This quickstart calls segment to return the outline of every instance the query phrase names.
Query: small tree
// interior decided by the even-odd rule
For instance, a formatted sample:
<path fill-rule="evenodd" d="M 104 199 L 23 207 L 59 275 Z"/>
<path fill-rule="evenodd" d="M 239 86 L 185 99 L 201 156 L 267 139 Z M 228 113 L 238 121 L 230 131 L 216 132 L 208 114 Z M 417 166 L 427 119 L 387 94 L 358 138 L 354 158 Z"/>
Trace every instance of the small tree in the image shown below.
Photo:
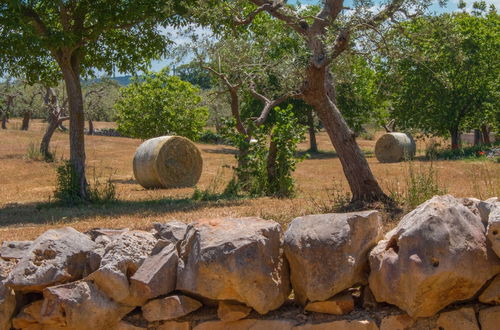
<path fill-rule="evenodd" d="M 180 135 L 195 140 L 199 137 L 206 123 L 208 116 L 208 108 L 200 106 L 201 98 L 199 94 L 199 89 L 188 82 L 182 81 L 179 77 L 169 75 L 168 69 L 164 69 L 158 73 L 151 73 L 139 78 L 134 78 L 130 86 L 121 89 L 121 99 L 116 103 L 118 130 L 124 135 L 144 139 L 165 135 Z"/>
<path fill-rule="evenodd" d="M 96 121 L 111 121 L 116 117 L 114 106 L 119 97 L 119 84 L 113 80 L 104 78 L 99 81 L 92 83 L 84 87 L 84 105 L 85 117 L 88 122 L 88 134 L 92 136 L 95 132 L 93 122 Z"/>

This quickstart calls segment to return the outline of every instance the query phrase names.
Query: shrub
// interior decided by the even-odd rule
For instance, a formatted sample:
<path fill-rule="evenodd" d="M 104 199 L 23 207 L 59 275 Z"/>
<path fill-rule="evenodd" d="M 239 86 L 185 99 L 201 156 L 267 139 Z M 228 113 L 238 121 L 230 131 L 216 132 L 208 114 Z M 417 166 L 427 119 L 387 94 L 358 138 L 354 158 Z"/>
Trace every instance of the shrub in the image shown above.
<path fill-rule="evenodd" d="M 134 79 L 131 85 L 121 89 L 121 97 L 115 106 L 117 110 L 118 131 L 123 135 L 137 138 L 146 139 L 166 135 L 180 135 L 196 141 L 204 128 L 208 117 L 208 109 L 200 105 L 201 99 L 198 88 L 176 76 L 170 76 L 165 68 L 158 73 L 150 73 L 143 77 Z"/>

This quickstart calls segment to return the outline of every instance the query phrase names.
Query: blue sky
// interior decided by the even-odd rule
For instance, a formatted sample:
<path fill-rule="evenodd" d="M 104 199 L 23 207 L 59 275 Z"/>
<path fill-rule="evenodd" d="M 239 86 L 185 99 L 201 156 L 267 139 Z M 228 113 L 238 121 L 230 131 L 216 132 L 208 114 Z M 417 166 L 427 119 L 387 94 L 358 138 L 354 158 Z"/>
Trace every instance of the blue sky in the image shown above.
<path fill-rule="evenodd" d="M 429 9 L 431 13 L 435 13 L 450 12 L 458 10 L 457 5 L 460 0 L 448 0 L 446 7 L 440 7 L 437 0 L 433 4 Z M 152 63 L 152 71 L 158 71 L 169 64 L 169 60 L 163 60 L 161 61 L 156 61 Z M 289 0 L 288 3 L 295 4 L 299 3 L 304 5 L 317 4 L 321 1 L 319 0 Z M 487 4 L 494 4 L 500 10 L 500 0 L 485 0 Z M 176 37 L 174 34 L 173 41 L 182 43 L 184 38 L 180 36 Z M 465 0 L 467 4 L 467 9 L 472 7 L 473 0 Z M 384 3 L 388 1 L 373 0 L 376 5 Z M 348 6 L 352 4 L 352 0 L 345 0 L 345 5 Z"/>

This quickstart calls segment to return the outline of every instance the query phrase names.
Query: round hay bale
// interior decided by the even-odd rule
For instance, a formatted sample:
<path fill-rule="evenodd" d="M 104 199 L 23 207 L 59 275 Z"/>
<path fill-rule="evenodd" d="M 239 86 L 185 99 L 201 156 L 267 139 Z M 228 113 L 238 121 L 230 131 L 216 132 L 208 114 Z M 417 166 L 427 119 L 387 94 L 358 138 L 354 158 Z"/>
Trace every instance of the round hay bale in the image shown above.
<path fill-rule="evenodd" d="M 139 184 L 147 189 L 156 188 L 177 188 L 194 186 L 198 181 L 201 175 L 203 162 L 200 152 L 193 142 L 186 138 L 178 136 L 163 136 L 148 140 L 141 144 L 136 151 L 133 162 L 133 167 L 134 175 Z"/>
<path fill-rule="evenodd" d="M 379 138 L 375 146 L 375 155 L 379 162 L 386 163 L 397 162 L 414 157 L 416 152 L 416 144 L 411 135 L 405 133 L 401 133 L 388 133 Z"/>

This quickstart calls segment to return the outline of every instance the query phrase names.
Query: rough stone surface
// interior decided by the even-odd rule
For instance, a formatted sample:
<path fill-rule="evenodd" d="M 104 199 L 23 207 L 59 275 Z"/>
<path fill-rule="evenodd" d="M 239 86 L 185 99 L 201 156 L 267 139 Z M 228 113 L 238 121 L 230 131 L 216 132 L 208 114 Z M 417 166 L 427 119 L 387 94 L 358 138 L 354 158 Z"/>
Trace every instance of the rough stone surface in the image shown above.
<path fill-rule="evenodd" d="M 16 265 L 16 261 L 14 260 L 6 260 L 0 259 L 0 282 L 4 281 L 8 276 L 11 271 L 13 270 Z"/>
<path fill-rule="evenodd" d="M 128 231 L 114 237 L 111 243 L 106 246 L 105 252 L 98 270 L 89 276 L 96 284 L 99 288 L 115 301 L 121 303 L 132 306 L 138 306 L 144 303 L 144 299 L 138 299 L 132 295 L 130 291 L 129 278 L 134 275 L 144 261 L 151 253 L 156 243 L 154 236 L 150 233 L 138 231 Z"/>
<path fill-rule="evenodd" d="M 327 322 L 315 324 L 306 324 L 299 326 L 294 327 L 293 329 L 300 330 L 333 330 L 331 329 L 340 330 L 377 330 L 379 329 L 376 323 L 372 320 L 351 320 L 353 321 L 346 320 L 337 321 Z"/>
<path fill-rule="evenodd" d="M 413 317 L 430 317 L 446 306 L 456 301 L 472 298 L 477 291 L 492 277 L 499 272 L 499 261 L 487 247 L 483 223 L 454 197 L 447 195 L 434 197 L 421 205 L 404 217 L 395 229 L 389 232 L 383 241 L 379 242 L 370 254 L 371 273 L 369 279 L 370 287 L 377 301 L 390 303 L 396 305 Z"/>
<path fill-rule="evenodd" d="M 116 326 L 111 329 L 116 330 L 146 330 L 146 328 L 138 327 L 128 322 L 124 321 L 120 321 Z"/>
<path fill-rule="evenodd" d="M 290 264 L 291 282 L 296 298 L 301 304 L 305 305 L 307 301 L 324 301 L 357 283 L 366 283 L 367 277 L 368 259 L 367 255 L 372 247 L 382 238 L 382 224 L 379 212 L 375 211 L 365 211 L 352 213 L 311 215 L 297 218 L 292 221 L 285 234 L 284 247 L 286 256 Z"/>
<path fill-rule="evenodd" d="M 172 321 L 169 321 L 165 322 L 156 328 L 156 330 L 190 330 L 191 328 L 191 326 L 189 322 L 182 322 Z"/>
<path fill-rule="evenodd" d="M 497 203 L 500 203 L 498 197 L 493 197 L 479 203 L 477 207 L 482 221 L 485 226 L 489 223 L 488 222 L 489 215 L 492 209 L 496 207 Z"/>
<path fill-rule="evenodd" d="M 497 275 L 494 279 L 488 286 L 481 294 L 478 298 L 479 301 L 484 303 L 491 304 L 500 304 L 500 275 Z"/>
<path fill-rule="evenodd" d="M 165 223 L 154 223 L 153 226 L 156 232 L 157 238 L 166 240 L 173 243 L 176 243 L 183 240 L 185 236 L 187 230 L 188 224 L 178 221 L 172 221 Z"/>
<path fill-rule="evenodd" d="M 127 228 L 118 229 L 102 228 L 95 228 L 88 231 L 84 233 L 89 236 L 94 241 L 101 236 L 112 237 L 123 234 L 123 233 L 128 231 L 131 229 Z"/>
<path fill-rule="evenodd" d="M 227 322 L 236 321 L 244 318 L 248 316 L 252 309 L 245 305 L 228 301 L 219 301 L 218 307 L 217 314 L 220 320 Z"/>
<path fill-rule="evenodd" d="M 245 319 L 232 322 L 216 321 L 210 321 L 201 323 L 194 327 L 193 330 L 291 330 L 295 324 L 295 321 L 291 320 L 271 320 L 249 319 Z"/>
<path fill-rule="evenodd" d="M 282 252 L 281 239 L 282 234 L 281 227 L 278 223 L 257 218 L 228 218 L 224 219 L 202 220 L 197 223 L 189 225 L 185 240 L 181 244 L 181 249 L 177 280 L 177 289 L 211 299 L 218 300 L 233 300 L 246 304 L 260 313 L 264 314 L 281 306 L 290 293 L 290 286 L 288 276 L 288 268 Z"/>
<path fill-rule="evenodd" d="M 33 242 L 31 241 L 4 241 L 0 248 L 0 257 L 6 259 L 20 259 L 26 254 L 30 247 Z"/>
<path fill-rule="evenodd" d="M 133 307 L 122 305 L 115 302 L 110 299 L 91 282 L 87 281 L 79 281 L 58 286 L 48 288 L 43 291 L 44 299 L 41 312 L 42 318 L 42 324 L 60 326 L 65 326 L 71 330 L 102 329 L 104 330 L 117 325 L 123 317 L 133 309 Z"/>
<path fill-rule="evenodd" d="M 400 314 L 398 315 L 392 315 L 384 317 L 381 322 L 380 326 L 380 330 L 404 330 L 411 329 L 415 322 L 413 319 L 406 314 Z"/>
<path fill-rule="evenodd" d="M 10 329 L 11 325 L 11 319 L 13 315 L 16 308 L 16 300 L 14 292 L 9 288 L 6 287 L 2 281 L 0 281 L 0 330 L 6 330 Z"/>
<path fill-rule="evenodd" d="M 494 208 L 492 208 L 489 214 L 488 224 L 487 229 L 487 237 L 491 244 L 492 248 L 495 252 L 498 257 L 500 257 L 500 203 L 496 203 Z"/>
<path fill-rule="evenodd" d="M 482 330 L 498 330 L 498 329 L 500 322 L 500 306 L 495 306 L 497 307 L 494 307 L 483 309 L 479 312 L 479 319 L 480 325 Z"/>
<path fill-rule="evenodd" d="M 176 284 L 178 257 L 177 251 L 174 244 L 169 244 L 162 249 L 158 254 L 148 257 L 130 279 L 130 287 L 131 295 L 137 298 L 137 300 L 148 300 L 159 296 L 168 294 L 174 290 L 175 290 Z"/>
<path fill-rule="evenodd" d="M 40 322 L 42 321 L 41 311 L 43 303 L 43 300 L 37 300 L 26 306 L 22 310 L 12 321 L 12 324 L 15 329 L 21 329 L 39 326 L 41 328 Z"/>
<path fill-rule="evenodd" d="M 167 297 L 151 300 L 142 307 L 143 315 L 145 319 L 151 322 L 165 320 L 172 320 L 186 315 L 200 308 L 203 305 L 198 301 L 189 297 L 181 295 L 175 295 Z"/>
<path fill-rule="evenodd" d="M 47 231 L 36 239 L 23 257 L 12 271 L 6 281 L 7 285 L 16 290 L 24 292 L 41 291 L 45 288 L 54 285 L 78 280 L 95 270 L 97 268 L 100 257 L 93 251 L 96 247 L 95 243 L 83 234 L 70 227 L 58 229 L 52 229 Z"/>
<path fill-rule="evenodd" d="M 338 315 L 343 315 L 349 313 L 354 310 L 354 300 L 351 294 L 342 294 L 344 295 L 335 296 L 326 301 L 312 302 L 308 303 L 305 307 L 306 311 L 322 313 Z"/>
<path fill-rule="evenodd" d="M 448 330 L 454 330 L 458 329 L 463 330 L 479 330 L 479 328 L 476 317 L 474 309 L 469 307 L 447 312 L 445 312 L 440 314 L 437 320 L 437 325 L 439 329 Z"/>

